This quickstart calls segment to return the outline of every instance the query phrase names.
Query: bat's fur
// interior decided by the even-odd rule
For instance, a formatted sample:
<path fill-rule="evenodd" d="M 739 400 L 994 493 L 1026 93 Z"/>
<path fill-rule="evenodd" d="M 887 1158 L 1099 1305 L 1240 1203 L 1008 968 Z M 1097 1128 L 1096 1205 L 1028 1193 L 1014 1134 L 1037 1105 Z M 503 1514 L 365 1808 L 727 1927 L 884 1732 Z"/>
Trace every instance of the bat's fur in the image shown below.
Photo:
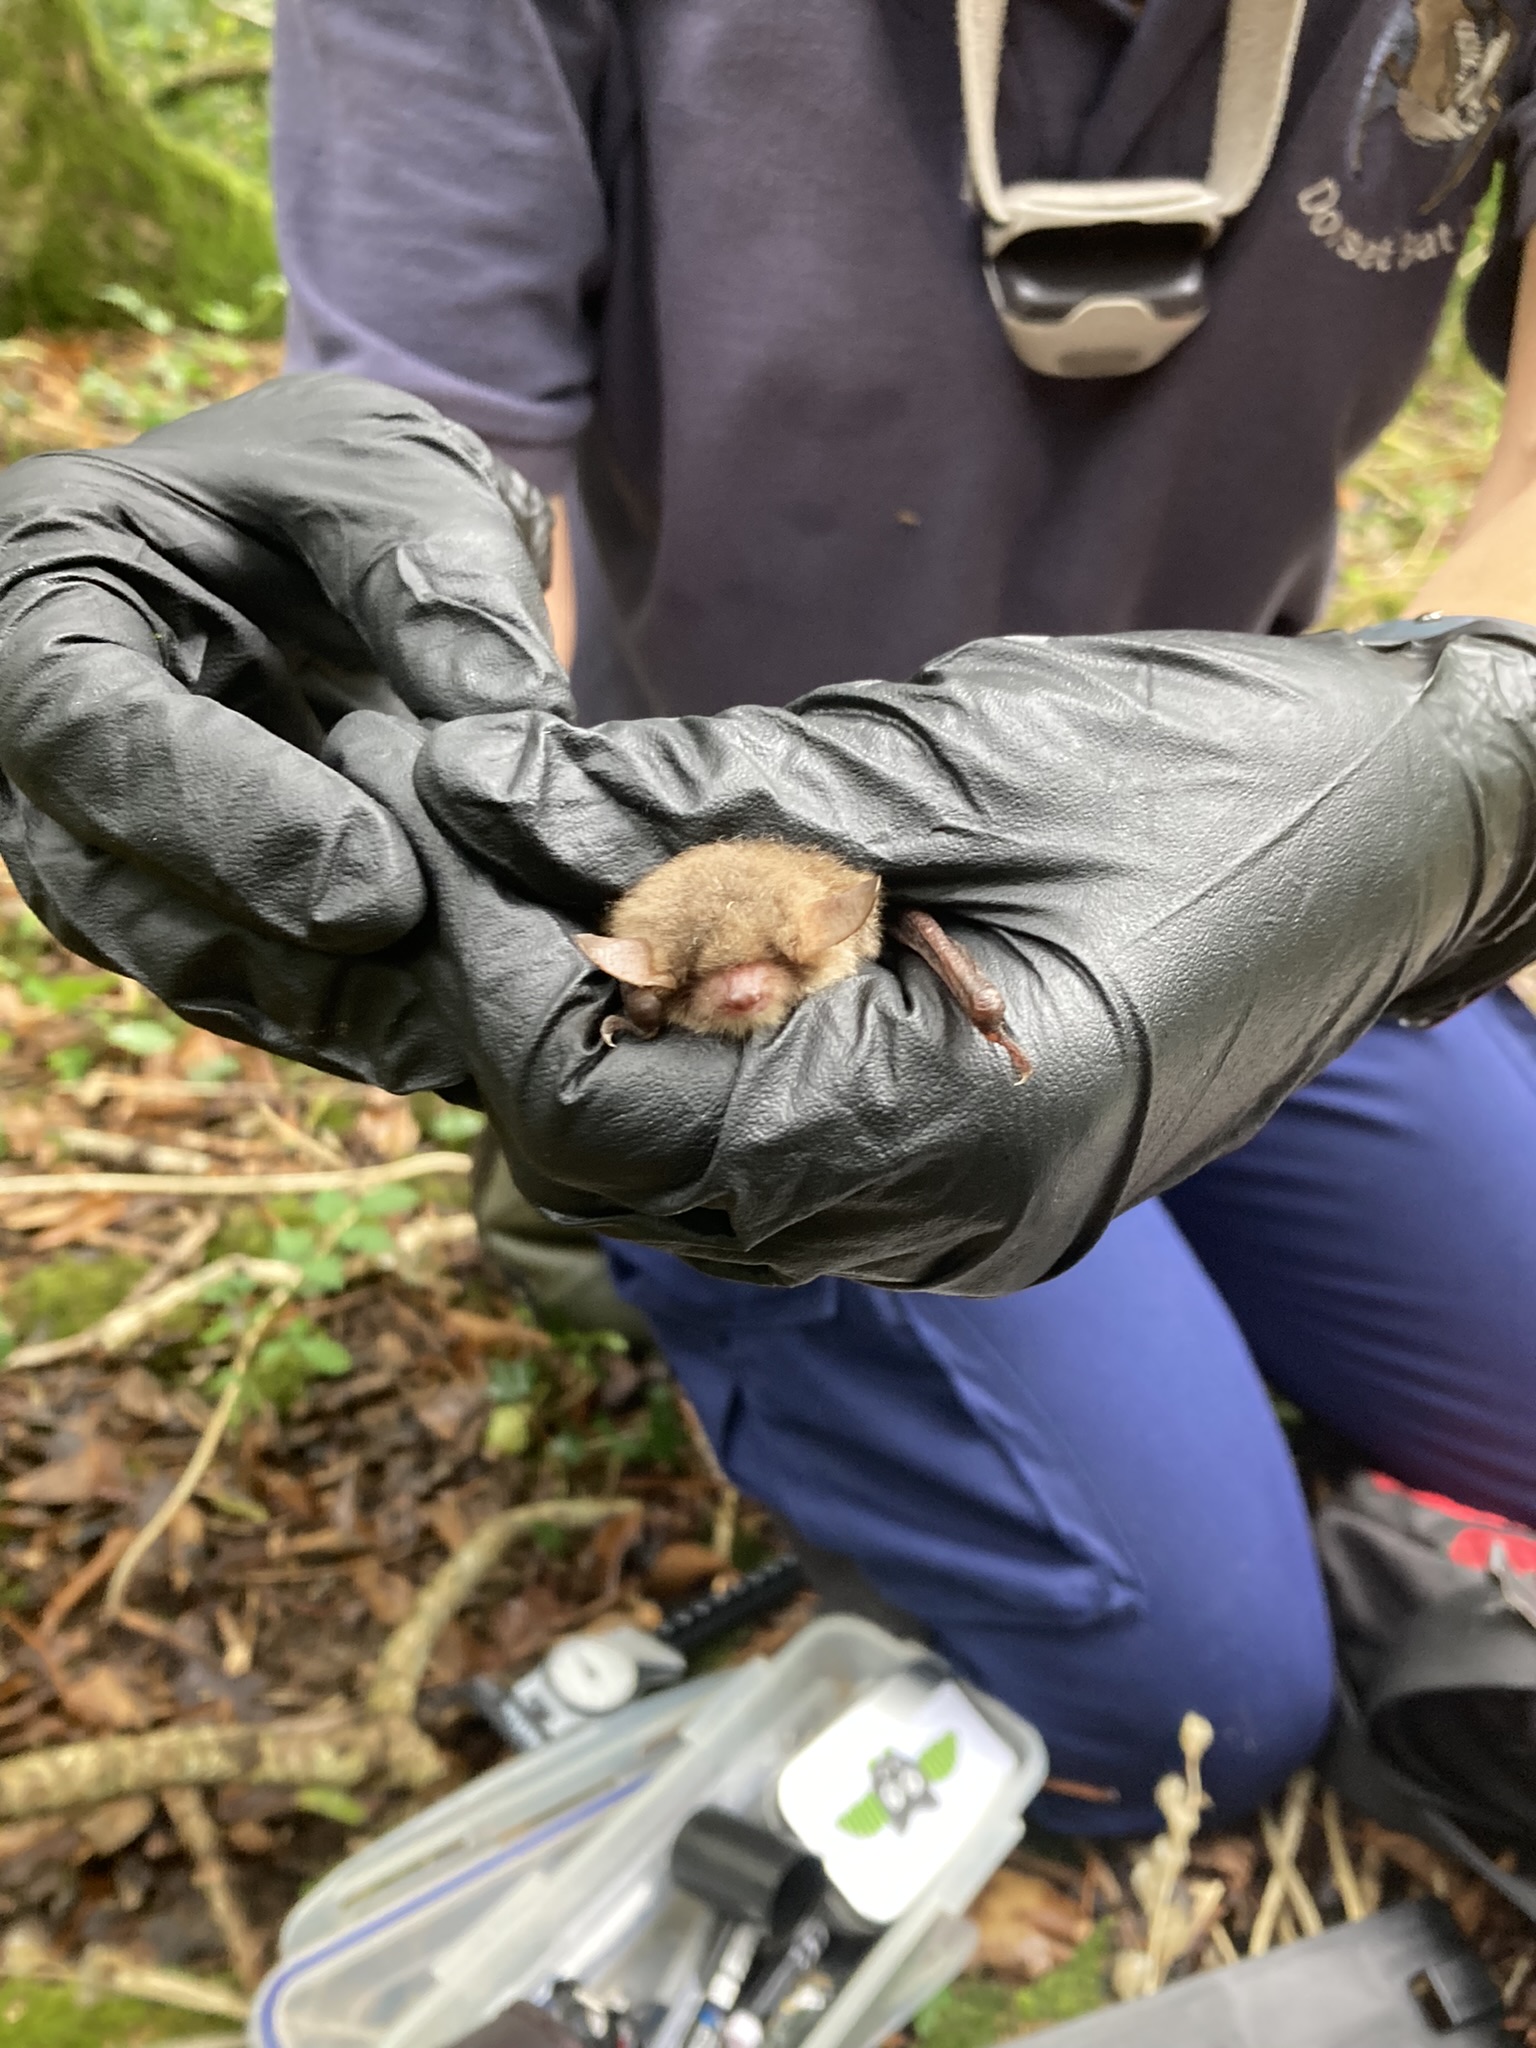
<path fill-rule="evenodd" d="M 819 850 L 760 838 L 701 844 L 661 864 L 615 902 L 604 921 L 607 939 L 642 943 L 646 952 L 617 951 L 602 939 L 584 934 L 577 942 L 588 958 L 659 1005 L 659 1021 L 699 1033 L 741 1037 L 778 1027 L 804 997 L 844 979 L 881 949 L 880 885 L 877 878 Z"/>

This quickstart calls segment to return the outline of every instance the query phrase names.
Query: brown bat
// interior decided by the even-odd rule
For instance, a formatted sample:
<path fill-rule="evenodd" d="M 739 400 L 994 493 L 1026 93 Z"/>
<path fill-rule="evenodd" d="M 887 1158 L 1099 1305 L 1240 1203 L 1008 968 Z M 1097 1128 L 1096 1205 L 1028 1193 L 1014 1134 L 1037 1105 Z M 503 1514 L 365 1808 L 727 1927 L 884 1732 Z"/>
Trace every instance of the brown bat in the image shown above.
<path fill-rule="evenodd" d="M 663 863 L 610 906 L 604 934 L 580 933 L 574 941 L 585 957 L 621 985 L 623 1012 L 603 1020 L 602 1039 L 609 1047 L 622 1035 L 652 1038 L 668 1024 L 705 1035 L 743 1037 L 779 1026 L 806 996 L 841 981 L 879 953 L 882 936 L 880 880 L 819 850 L 760 838 L 701 844 Z M 894 919 L 893 934 L 927 962 L 982 1034 L 1008 1054 L 1021 1082 L 1029 1077 L 1031 1062 L 1007 1033 L 1004 997 L 928 913 L 908 909 Z"/>

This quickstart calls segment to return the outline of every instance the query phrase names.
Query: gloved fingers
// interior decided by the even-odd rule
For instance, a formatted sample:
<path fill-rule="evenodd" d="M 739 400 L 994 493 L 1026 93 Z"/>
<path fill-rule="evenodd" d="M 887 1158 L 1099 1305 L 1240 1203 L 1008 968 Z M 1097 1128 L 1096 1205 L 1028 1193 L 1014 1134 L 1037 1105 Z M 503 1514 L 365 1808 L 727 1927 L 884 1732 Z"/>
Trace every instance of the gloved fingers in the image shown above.
<path fill-rule="evenodd" d="M 613 1005 L 613 986 L 576 952 L 572 922 L 523 902 L 439 832 L 412 784 L 433 740 L 366 713 L 342 722 L 330 736 L 329 755 L 405 822 L 433 884 L 439 955 L 453 978 L 439 1005 L 464 1023 L 473 1073 L 525 1193 L 550 1210 L 756 1280 L 799 1281 L 832 1269 L 911 1286 L 942 1278 L 974 1231 L 978 1188 L 986 1190 L 1000 1235 L 1017 1206 L 1021 1133 L 1050 1134 L 1070 1157 L 1072 1135 L 1092 1125 L 1094 1092 L 1077 1085 L 1088 1062 L 1078 1049 L 1052 1063 L 1061 1083 L 1026 1100 L 1005 1054 L 985 1041 L 920 958 L 904 952 L 806 1000 L 777 1032 L 744 1044 L 672 1030 L 651 1041 L 603 1044 L 598 1027 Z M 1103 998 L 1059 965 L 1029 1019 L 1072 1048 L 1098 1047 L 1106 1028 Z M 1039 1232 L 1042 1259 L 1065 1251 L 1082 1198 L 1061 1176 L 1061 1233 Z M 951 1139 L 962 1104 L 966 1129 L 985 1134 L 957 1147 Z M 983 964 L 1000 973 L 1006 949 L 983 942 Z M 951 1243 L 936 1217 L 964 1218 Z M 1013 961 L 1014 985 L 1023 987 L 1031 970 Z"/>
<path fill-rule="evenodd" d="M 43 579 L 15 588 L 3 611 L 8 684 L 0 762 L 19 790 L 79 841 L 136 865 L 146 886 L 167 886 L 220 920 L 323 951 L 359 952 L 391 944 L 411 929 L 426 911 L 426 891 L 407 838 L 389 814 L 293 740 L 319 745 L 321 732 L 286 679 L 277 653 L 247 624 L 212 620 L 196 641 L 178 640 L 175 674 L 165 664 L 157 621 L 135 591 L 73 571 L 67 580 Z M 273 732 L 209 694 L 193 694 L 214 667 L 235 678 L 235 700 L 257 700 L 282 732 Z"/>
<path fill-rule="evenodd" d="M 469 1061 L 494 1120 L 516 1158 L 563 1187 L 573 1210 L 586 1203 L 594 1214 L 668 1201 L 706 1164 L 738 1064 L 737 1053 L 719 1041 L 693 1039 L 682 1059 L 674 1037 L 640 1049 L 656 1056 L 645 1072 L 655 1087 L 636 1089 L 636 1068 L 601 1044 L 600 1025 L 612 1002 L 612 982 L 590 966 L 574 945 L 572 921 L 512 893 L 444 837 L 421 805 L 411 780 L 424 736 L 366 711 L 342 721 L 328 739 L 327 757 L 401 819 L 432 882 L 437 938 L 425 971 L 435 976 L 438 1006 L 463 1029 Z M 658 1127 L 650 1114 L 656 1104 L 666 1105 Z"/>
<path fill-rule="evenodd" d="M 24 900 L 70 949 L 143 983 L 183 1017 L 207 1029 L 338 1074 L 402 1093 L 456 1087 L 466 1074 L 457 1034 L 445 1025 L 417 967 L 412 943 L 358 960 L 286 944 L 233 925 L 176 893 L 166 882 L 79 840 L 0 779 L 0 851 Z"/>
<path fill-rule="evenodd" d="M 356 631 L 373 664 L 418 716 L 441 719 L 523 704 L 569 710 L 569 684 L 553 653 L 535 553 L 548 551 L 547 507 L 526 480 L 511 478 L 476 437 L 420 401 L 380 384 L 324 373 L 282 379 L 143 436 L 126 454 L 137 471 L 158 478 L 220 520 L 248 528 L 303 561 L 333 610 Z M 259 591 L 249 594 L 251 615 L 281 639 L 281 622 L 264 620 Z M 184 565 L 200 579 L 217 568 L 204 554 Z"/>
<path fill-rule="evenodd" d="M 921 734 L 872 697 L 849 713 L 809 718 L 795 711 L 750 707 L 710 717 L 620 721 L 584 729 L 541 714 L 494 715 L 447 725 L 428 736 L 415 771 L 418 794 L 435 821 L 493 871 L 506 875 L 528 894 L 586 918 L 660 862 L 702 840 L 757 836 L 822 847 L 859 867 L 872 867 L 898 885 L 915 872 L 911 848 L 923 848 L 922 878 L 943 888 L 947 870 L 996 863 L 996 831 L 981 812 L 969 820 L 955 797 L 955 775 L 934 775 Z"/>

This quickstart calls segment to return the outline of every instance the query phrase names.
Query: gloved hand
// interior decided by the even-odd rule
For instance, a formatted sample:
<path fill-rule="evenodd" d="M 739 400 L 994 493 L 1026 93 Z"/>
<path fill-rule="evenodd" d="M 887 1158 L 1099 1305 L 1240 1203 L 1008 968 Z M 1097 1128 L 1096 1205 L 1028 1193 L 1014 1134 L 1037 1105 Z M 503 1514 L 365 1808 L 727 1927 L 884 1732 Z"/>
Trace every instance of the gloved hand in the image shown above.
<path fill-rule="evenodd" d="M 336 728 L 332 756 L 405 825 L 432 880 L 440 944 L 422 963 L 441 1010 L 458 1018 L 472 1069 L 525 1194 L 571 1219 L 681 1252 L 707 1272 L 792 1283 L 829 1271 L 881 1284 L 980 1293 L 1019 1288 L 1082 1254 L 1114 1215 L 1250 1136 L 1276 1106 L 1394 1004 L 1427 1019 L 1492 985 L 1536 952 L 1536 630 L 1466 621 L 1296 642 L 1198 634 L 980 642 L 906 682 L 823 689 L 790 708 L 580 729 L 541 713 L 463 718 L 424 736 L 363 713 Z M 917 957 L 899 952 L 804 1003 L 777 1035 L 740 1045 L 677 1032 L 604 1050 L 597 1032 L 614 990 L 569 943 L 612 895 L 685 845 L 737 833 L 812 842 L 883 874 L 890 897 L 933 910 L 998 985 L 1035 1074 L 1022 1088 Z"/>
<path fill-rule="evenodd" d="M 357 704 L 434 720 L 518 704 L 565 710 L 568 685 L 551 651 L 535 556 L 548 557 L 549 513 L 540 495 L 429 406 L 377 384 L 321 375 L 280 381 L 152 432 L 124 450 L 37 456 L 0 476 L 0 849 L 30 906 L 75 950 L 138 978 L 194 1022 L 398 1090 L 457 1084 L 463 1055 L 410 972 L 428 899 L 410 844 L 393 817 L 318 760 L 326 727 Z"/>

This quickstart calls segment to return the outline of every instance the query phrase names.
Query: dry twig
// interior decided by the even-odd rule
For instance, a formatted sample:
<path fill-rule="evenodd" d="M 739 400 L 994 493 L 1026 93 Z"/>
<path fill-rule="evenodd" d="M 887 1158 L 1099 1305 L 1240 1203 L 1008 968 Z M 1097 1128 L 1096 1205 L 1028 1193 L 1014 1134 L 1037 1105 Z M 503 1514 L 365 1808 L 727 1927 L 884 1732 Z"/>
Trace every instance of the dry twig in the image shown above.
<path fill-rule="evenodd" d="M 255 1104 L 255 1114 L 261 1123 L 284 1148 L 310 1158 L 329 1170 L 334 1170 L 338 1163 L 338 1149 L 328 1146 L 278 1111 L 270 1102 L 262 1101 Z"/>
<path fill-rule="evenodd" d="M 446 1764 L 433 1742 L 412 1723 L 347 1713 L 327 1716 L 308 1715 L 250 1725 L 190 1724 L 34 1749 L 0 1761 L 0 1820 L 22 1819 L 68 1807 L 94 1805 L 132 1793 L 158 1793 L 174 1785 L 216 1785 L 236 1781 L 252 1785 L 327 1785 L 349 1790 L 375 1774 L 390 1788 L 416 1791 L 440 1779 Z"/>
<path fill-rule="evenodd" d="M 34 1750 L 0 1762 L 0 1822 L 169 1787 L 240 1782 L 255 1785 L 329 1785 L 348 1789 L 377 1774 L 392 1789 L 419 1790 L 441 1778 L 447 1766 L 440 1752 L 409 1716 L 440 1633 L 519 1534 L 535 1526 L 589 1527 L 634 1508 L 634 1501 L 617 1499 L 531 1502 L 491 1516 L 422 1588 L 411 1611 L 385 1644 L 361 1711 L 244 1725 L 193 1724 Z"/>
<path fill-rule="evenodd" d="M 1224 1902 L 1225 1887 L 1219 1879 L 1181 1887 L 1191 1844 L 1209 1801 L 1203 1790 L 1199 1765 L 1215 1736 L 1211 1724 L 1198 1714 L 1188 1713 L 1181 1724 L 1179 1738 L 1185 1761 L 1184 1774 L 1169 1774 L 1160 1780 L 1153 1794 L 1166 1828 L 1135 1861 L 1130 1874 L 1131 1887 L 1147 1919 L 1146 1949 L 1127 1949 L 1116 1957 L 1111 1978 L 1116 1996 L 1123 2000 L 1151 1995 L 1161 1987 L 1173 1962 L 1208 1937 Z"/>
<path fill-rule="evenodd" d="M 163 1805 L 192 1863 L 192 1882 L 202 1896 L 229 1955 L 237 1982 L 248 1993 L 254 1990 L 262 1975 L 263 1946 L 237 1900 L 217 1829 L 201 1791 L 191 1785 L 165 1789 L 161 1795 Z"/>
<path fill-rule="evenodd" d="M 219 1228 L 220 1219 L 217 1212 L 192 1213 L 186 1226 L 151 1268 L 142 1275 L 119 1306 L 140 1302 L 153 1295 L 170 1280 L 198 1263 L 205 1248 Z"/>
<path fill-rule="evenodd" d="M 1344 1834 L 1340 1804 L 1337 1792 L 1331 1786 L 1323 1791 L 1320 1804 L 1324 1837 L 1335 1886 L 1348 1921 L 1355 1922 L 1367 1917 L 1370 1910 L 1349 1853 Z"/>
<path fill-rule="evenodd" d="M 1264 1955 L 1273 1944 L 1290 1891 L 1292 1877 L 1297 1877 L 1294 1860 L 1305 1830 L 1316 1775 L 1310 1769 L 1295 1774 L 1288 1788 L 1279 1824 L 1271 1841 L 1266 1831 L 1266 1845 L 1270 1851 L 1272 1867 L 1257 1910 L 1247 1952 L 1250 1957 Z"/>
<path fill-rule="evenodd" d="M 39 1618 L 38 1634 L 45 1639 L 54 1634 L 64 1619 L 95 1586 L 109 1574 L 132 1541 L 132 1532 L 125 1528 L 114 1528 L 105 1535 L 91 1558 L 81 1567 L 52 1595 Z"/>
<path fill-rule="evenodd" d="M 1310 1936 L 1323 1932 L 1322 1916 L 1307 1884 L 1295 1861 L 1295 1848 L 1300 1844 L 1283 1841 L 1280 1829 L 1266 1812 L 1261 1817 L 1261 1829 L 1266 1849 L 1271 1858 L 1273 1872 L 1279 1875 L 1283 1884 L 1286 1904 L 1293 1915 L 1299 1935 Z"/>
<path fill-rule="evenodd" d="M 543 1500 L 509 1508 L 488 1518 L 420 1591 L 412 1611 L 389 1638 L 379 1658 L 364 1704 L 369 1714 L 387 1717 L 411 1716 L 424 1676 L 440 1633 L 519 1534 L 539 1524 L 581 1529 L 636 1510 L 639 1503 L 624 1497 L 604 1499 Z"/>
<path fill-rule="evenodd" d="M 285 1194 L 296 1195 L 336 1190 L 354 1193 L 434 1175 L 468 1176 L 473 1162 L 466 1153 L 440 1151 L 412 1155 L 400 1160 L 333 1171 L 189 1176 L 142 1173 L 0 1174 L 0 1201 L 97 1193 L 128 1193 L 142 1196 L 236 1198 Z"/>

